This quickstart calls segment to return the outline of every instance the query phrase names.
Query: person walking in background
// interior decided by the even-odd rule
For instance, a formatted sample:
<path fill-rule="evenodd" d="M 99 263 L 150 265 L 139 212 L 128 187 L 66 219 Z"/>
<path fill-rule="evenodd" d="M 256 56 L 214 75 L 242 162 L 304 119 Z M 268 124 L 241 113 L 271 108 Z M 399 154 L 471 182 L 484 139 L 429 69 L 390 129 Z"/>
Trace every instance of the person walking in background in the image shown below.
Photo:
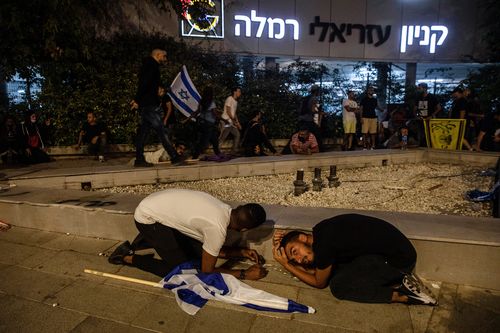
<path fill-rule="evenodd" d="M 214 100 L 214 92 L 212 86 L 206 86 L 203 91 L 197 111 L 189 117 L 184 120 L 187 121 L 192 118 L 196 118 L 198 131 L 198 139 L 192 154 L 193 159 L 198 159 L 200 154 L 207 148 L 210 143 L 212 145 L 214 152 L 217 157 L 222 156 L 219 147 L 219 136 L 217 124 L 220 118 L 220 114 L 217 110 Z"/>
<path fill-rule="evenodd" d="M 160 99 L 159 95 L 160 81 L 160 65 L 167 62 L 167 55 L 165 50 L 159 49 L 154 49 L 150 57 L 146 58 L 140 70 L 137 93 L 131 104 L 131 109 L 138 109 L 141 117 L 136 142 L 136 159 L 134 165 L 136 167 L 151 167 L 153 164 L 146 162 L 144 156 L 144 148 L 145 140 L 151 128 L 155 131 L 163 146 L 166 152 L 170 155 L 172 164 L 177 164 L 182 162 L 181 158 L 176 152 L 168 136 L 168 133 L 163 124 L 161 117 Z"/>
<path fill-rule="evenodd" d="M 163 124 L 167 129 L 169 135 L 173 136 L 172 133 L 176 119 L 173 104 L 169 95 L 166 88 L 162 85 L 160 85 L 158 94 L 160 98 L 160 106 L 163 112 L 163 121 L 162 119 Z"/>
<path fill-rule="evenodd" d="M 354 91 L 350 90 L 348 92 L 348 98 L 343 100 L 342 104 L 343 106 L 343 114 L 342 112 L 343 117 L 344 137 L 344 149 L 349 150 L 354 150 L 353 145 L 352 147 L 353 142 L 353 138 L 356 131 L 356 112 L 358 112 L 358 105 L 355 99 L 355 95 Z"/>
<path fill-rule="evenodd" d="M 105 158 L 104 156 L 107 145 L 107 133 L 106 126 L 100 122 L 98 122 L 96 117 L 92 111 L 87 113 L 87 121 L 80 132 L 78 142 L 76 146 L 77 149 L 80 149 L 82 143 L 87 143 L 87 148 L 88 154 L 96 156 L 100 162 L 105 162 Z"/>
<path fill-rule="evenodd" d="M 376 140 L 377 132 L 378 127 L 377 120 L 376 108 L 378 107 L 378 103 L 376 98 L 374 95 L 374 89 L 372 86 L 368 86 L 365 97 L 360 101 L 361 109 L 361 117 L 362 127 L 363 141 L 364 149 L 375 149 Z"/>
<path fill-rule="evenodd" d="M 240 132 L 242 128 L 237 116 L 237 112 L 238 100 L 241 96 L 241 87 L 236 87 L 232 89 L 232 95 L 226 98 L 224 105 L 224 109 L 222 115 L 222 128 L 219 140 L 220 142 L 224 142 L 227 138 L 229 134 L 233 134 L 233 144 L 231 154 L 235 155 L 237 154 L 240 141 Z"/>

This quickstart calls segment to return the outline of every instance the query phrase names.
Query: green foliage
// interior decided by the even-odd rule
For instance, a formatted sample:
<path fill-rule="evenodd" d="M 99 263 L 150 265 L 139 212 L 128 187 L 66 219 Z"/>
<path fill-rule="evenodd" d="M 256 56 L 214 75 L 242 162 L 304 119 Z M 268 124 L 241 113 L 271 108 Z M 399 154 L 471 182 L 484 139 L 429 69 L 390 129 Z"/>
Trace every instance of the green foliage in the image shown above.
<path fill-rule="evenodd" d="M 42 78 L 41 85 L 42 90 L 35 104 L 41 105 L 42 118 L 51 115 L 56 144 L 63 145 L 73 144 L 82 125 L 86 118 L 86 112 L 93 111 L 109 127 L 111 141 L 117 143 L 132 143 L 136 131 L 138 118 L 136 112 L 130 110 L 129 104 L 135 93 L 137 85 L 137 74 L 144 57 L 148 56 L 151 49 L 159 47 L 167 50 L 168 64 L 162 67 L 162 76 L 166 85 L 170 84 L 183 65 L 187 66 L 191 77 L 198 90 L 202 91 L 205 86 L 210 85 L 214 87 L 216 104 L 221 108 L 232 87 L 241 86 L 243 90 L 243 95 L 240 101 L 239 114 L 242 121 L 247 121 L 256 110 L 264 111 L 267 122 L 267 129 L 270 137 L 289 137 L 296 128 L 297 112 L 300 100 L 307 92 L 311 84 L 336 75 L 315 63 L 296 63 L 279 71 L 275 70 L 259 70 L 253 61 L 237 59 L 234 55 L 205 52 L 195 46 L 190 46 L 162 36 L 141 36 L 134 35 L 117 35 L 111 39 L 96 39 L 88 46 L 88 57 L 63 57 L 55 61 L 42 62 L 38 67 Z M 193 124 L 189 123 L 184 125 L 178 125 L 176 136 L 183 141 L 191 141 L 196 133 Z M 333 103 L 332 91 L 325 88 L 322 95 L 322 103 Z"/>
<path fill-rule="evenodd" d="M 500 16 L 500 2 L 497 0 L 481 0 L 481 7 L 483 11 L 483 17 L 481 17 L 481 27 L 486 30 L 483 35 L 483 39 L 487 44 L 487 51 L 490 59 L 480 59 L 490 62 L 498 62 L 500 59 L 500 20 L 498 19 Z"/>
<path fill-rule="evenodd" d="M 250 72 L 247 68 L 247 75 L 242 86 L 243 94 L 239 107 L 240 117 L 243 121 L 248 121 L 256 111 L 263 111 L 266 122 L 266 127 L 268 134 L 272 137 L 281 138 L 285 138 L 291 135 L 296 128 L 297 114 L 297 108 L 300 101 L 299 95 L 288 88 L 290 75 L 288 70 L 279 71 L 275 70 L 259 70 L 257 69 Z"/>
<path fill-rule="evenodd" d="M 494 65 L 488 65 L 481 68 L 477 71 L 470 73 L 466 81 L 467 87 L 474 91 L 479 99 L 481 110 L 487 112 L 492 109 L 492 105 L 499 102 L 500 82 L 500 65 L 496 64 Z"/>

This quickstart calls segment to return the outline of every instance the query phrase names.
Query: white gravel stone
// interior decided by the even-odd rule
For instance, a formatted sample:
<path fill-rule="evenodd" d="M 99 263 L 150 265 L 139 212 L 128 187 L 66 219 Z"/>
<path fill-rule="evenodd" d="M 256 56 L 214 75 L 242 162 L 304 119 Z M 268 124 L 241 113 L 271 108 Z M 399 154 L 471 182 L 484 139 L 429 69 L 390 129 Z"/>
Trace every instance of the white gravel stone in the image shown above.
<path fill-rule="evenodd" d="M 113 193 L 128 193 L 149 194 L 166 188 L 182 188 L 205 191 L 224 201 L 256 202 L 266 204 L 278 204 L 288 206 L 351 208 L 366 210 L 378 210 L 473 216 L 491 216 L 491 203 L 473 203 L 464 198 L 465 191 L 476 189 L 488 191 L 493 181 L 493 177 L 483 177 L 478 175 L 482 169 L 463 165 L 423 163 L 349 169 L 340 169 L 336 172 L 342 184 L 336 188 L 325 188 L 320 192 L 309 191 L 297 197 L 293 194 L 294 174 L 215 179 L 154 185 L 145 185 L 117 187 L 102 190 Z M 306 172 L 303 179 L 312 187 L 313 172 Z M 326 167 L 322 172 L 324 183 L 327 184 L 328 171 Z"/>

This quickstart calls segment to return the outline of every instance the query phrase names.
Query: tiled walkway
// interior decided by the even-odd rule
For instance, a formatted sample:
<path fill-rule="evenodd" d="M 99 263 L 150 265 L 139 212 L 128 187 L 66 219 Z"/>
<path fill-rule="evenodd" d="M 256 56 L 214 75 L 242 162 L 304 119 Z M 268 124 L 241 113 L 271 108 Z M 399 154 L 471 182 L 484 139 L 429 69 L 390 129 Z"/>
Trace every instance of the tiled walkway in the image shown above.
<path fill-rule="evenodd" d="M 108 252 L 116 245 L 116 241 L 83 237 L 18 227 L 13 227 L 10 231 L 0 233 L 0 332 L 274 332 L 495 332 L 500 326 L 500 291 L 487 290 L 459 285 L 427 281 L 439 297 L 440 305 L 436 307 L 395 305 L 391 304 L 362 304 L 338 300 L 331 296 L 328 289 L 316 291 L 285 274 L 271 262 L 269 275 L 265 279 L 249 284 L 267 291 L 302 302 L 317 309 L 317 314 L 278 314 L 251 310 L 241 307 L 210 302 L 195 316 L 190 316 L 180 311 L 170 291 L 87 275 L 82 270 L 87 268 L 155 281 L 157 277 L 139 271 L 133 268 L 110 265 L 102 254 Z"/>

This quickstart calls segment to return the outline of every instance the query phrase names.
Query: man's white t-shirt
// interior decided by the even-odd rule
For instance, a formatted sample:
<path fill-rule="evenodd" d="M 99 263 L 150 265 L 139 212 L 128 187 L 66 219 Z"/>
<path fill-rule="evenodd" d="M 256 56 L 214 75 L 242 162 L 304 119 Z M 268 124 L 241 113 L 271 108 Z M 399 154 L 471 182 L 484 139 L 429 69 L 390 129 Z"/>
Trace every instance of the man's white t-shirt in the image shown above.
<path fill-rule="evenodd" d="M 224 119 L 225 123 L 224 127 L 229 127 L 233 125 L 233 122 L 231 118 L 232 117 L 234 118 L 236 115 L 237 106 L 238 102 L 237 101 L 233 96 L 229 96 L 225 101 L 224 106 L 224 110 L 222 114 L 222 119 Z M 229 108 L 231 114 L 229 116 L 227 108 L 228 109 Z"/>
<path fill-rule="evenodd" d="M 353 108 L 358 108 L 357 102 L 353 100 L 351 100 L 347 98 L 348 99 L 344 99 L 342 104 L 343 108 L 342 107 L 343 113 L 343 119 L 346 120 L 356 120 L 356 117 L 355 112 L 350 112 L 346 111 L 345 106 L 347 106 Z"/>
<path fill-rule="evenodd" d="M 137 222 L 145 224 L 152 224 L 157 222 L 177 230 L 187 236 L 203 243 L 202 248 L 212 256 L 218 256 L 226 238 L 227 229 L 230 221 L 231 207 L 221 201 L 206 193 L 202 192 L 183 189 L 168 189 L 150 195 L 143 199 L 135 210 L 134 217 Z"/>

